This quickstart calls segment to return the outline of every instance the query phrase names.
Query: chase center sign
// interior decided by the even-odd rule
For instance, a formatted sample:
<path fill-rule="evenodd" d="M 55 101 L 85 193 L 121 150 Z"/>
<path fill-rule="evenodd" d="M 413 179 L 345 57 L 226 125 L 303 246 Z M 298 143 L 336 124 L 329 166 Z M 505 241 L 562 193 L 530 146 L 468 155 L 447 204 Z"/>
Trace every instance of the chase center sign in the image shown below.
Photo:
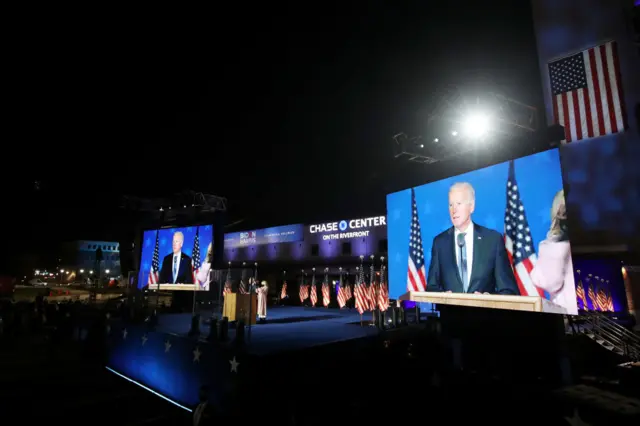
<path fill-rule="evenodd" d="M 323 240 L 328 240 L 347 239 L 361 237 L 368 237 L 371 228 L 382 226 L 386 226 L 386 216 L 374 216 L 376 217 L 371 217 L 355 219 L 312 225 L 309 226 L 309 232 L 312 234 L 321 233 Z"/>

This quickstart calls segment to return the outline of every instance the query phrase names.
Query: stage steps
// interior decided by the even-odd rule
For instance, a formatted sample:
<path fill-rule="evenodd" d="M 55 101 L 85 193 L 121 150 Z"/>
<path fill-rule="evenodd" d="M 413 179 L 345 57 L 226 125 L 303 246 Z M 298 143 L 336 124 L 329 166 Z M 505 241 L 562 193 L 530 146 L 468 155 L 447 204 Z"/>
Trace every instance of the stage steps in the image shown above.
<path fill-rule="evenodd" d="M 594 312 L 590 312 L 579 317 L 581 321 L 576 321 L 569 317 L 568 318 L 572 331 L 577 329 L 577 333 L 581 333 L 600 345 L 602 347 L 628 361 L 640 361 L 640 337 L 635 333 L 620 325 L 602 313 Z"/>

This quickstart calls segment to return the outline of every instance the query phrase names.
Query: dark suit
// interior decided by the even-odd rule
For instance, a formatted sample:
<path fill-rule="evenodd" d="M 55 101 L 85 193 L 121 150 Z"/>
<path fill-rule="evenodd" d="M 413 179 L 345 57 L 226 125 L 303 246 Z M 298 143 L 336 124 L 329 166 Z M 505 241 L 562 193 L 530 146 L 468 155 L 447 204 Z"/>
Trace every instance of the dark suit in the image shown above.
<path fill-rule="evenodd" d="M 170 255 L 165 256 L 163 260 L 159 278 L 161 284 L 171 284 L 175 283 L 182 284 L 193 284 L 192 259 L 184 253 L 180 253 L 180 257 L 178 273 L 175 282 L 173 279 L 173 253 L 169 254 Z"/>
<path fill-rule="evenodd" d="M 469 294 L 474 292 L 510 295 L 518 295 L 519 292 L 501 234 L 493 230 L 474 224 L 473 256 L 468 291 Z M 454 239 L 455 237 L 454 226 L 433 238 L 432 253 L 427 282 L 427 291 L 451 291 L 455 293 L 463 293 L 464 289 L 460 275 L 455 251 L 459 249 Z"/>

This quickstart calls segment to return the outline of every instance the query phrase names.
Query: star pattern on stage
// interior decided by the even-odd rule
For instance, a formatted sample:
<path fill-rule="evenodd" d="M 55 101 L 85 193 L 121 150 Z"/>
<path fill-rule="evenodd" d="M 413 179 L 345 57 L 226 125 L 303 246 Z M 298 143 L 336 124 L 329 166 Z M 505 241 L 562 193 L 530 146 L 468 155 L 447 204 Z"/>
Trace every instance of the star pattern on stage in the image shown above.
<path fill-rule="evenodd" d="M 390 346 L 390 342 L 389 340 L 385 340 L 384 343 L 385 350 L 386 348 L 387 350 Z"/>
<path fill-rule="evenodd" d="M 109 314 L 108 311 L 105 315 L 105 317 L 108 321 L 111 317 L 110 312 Z"/>
<path fill-rule="evenodd" d="M 123 340 L 126 340 L 128 333 L 127 329 L 125 327 L 122 332 L 122 336 Z"/>
<path fill-rule="evenodd" d="M 109 325 L 106 326 L 106 331 L 107 335 L 109 335 L 111 331 L 111 326 Z"/>
<path fill-rule="evenodd" d="M 229 361 L 230 365 L 230 372 L 234 372 L 237 373 L 238 371 L 238 367 L 240 364 L 236 359 L 235 355 L 232 360 Z"/>
<path fill-rule="evenodd" d="M 146 334 L 144 334 L 141 339 L 142 343 L 142 346 L 145 346 L 146 342 L 147 342 L 148 338 Z"/>
<path fill-rule="evenodd" d="M 193 352 L 193 357 L 194 355 L 193 362 L 200 362 L 200 358 L 202 354 L 202 353 L 197 345 L 195 349 Z"/>
<path fill-rule="evenodd" d="M 168 353 L 170 350 L 172 345 L 171 344 L 169 340 L 166 340 L 164 345 L 165 347 L 165 353 Z"/>
<path fill-rule="evenodd" d="M 572 417 L 564 417 L 565 420 L 572 426 L 589 426 L 590 424 L 585 422 L 582 419 L 579 415 L 578 410 L 574 408 L 574 412 Z"/>

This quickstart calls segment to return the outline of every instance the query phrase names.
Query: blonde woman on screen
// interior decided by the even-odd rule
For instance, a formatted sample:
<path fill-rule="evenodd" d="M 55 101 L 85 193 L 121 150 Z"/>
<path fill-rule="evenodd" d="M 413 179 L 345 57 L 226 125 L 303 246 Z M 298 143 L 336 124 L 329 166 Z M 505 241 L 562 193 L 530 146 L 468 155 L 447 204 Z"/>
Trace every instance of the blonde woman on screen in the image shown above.
<path fill-rule="evenodd" d="M 211 243 L 208 245 L 206 259 L 202 264 L 198 272 L 197 277 L 197 284 L 199 284 L 199 290 L 209 290 L 210 282 L 210 275 L 209 273 L 211 269 L 212 257 L 212 245 Z"/>
<path fill-rule="evenodd" d="M 532 280 L 535 286 L 549 293 L 551 302 L 565 308 L 569 314 L 578 315 L 570 244 L 568 236 L 566 207 L 563 189 L 554 196 L 551 209 L 551 226 L 546 238 L 539 245 L 537 262 L 531 274 Z"/>

